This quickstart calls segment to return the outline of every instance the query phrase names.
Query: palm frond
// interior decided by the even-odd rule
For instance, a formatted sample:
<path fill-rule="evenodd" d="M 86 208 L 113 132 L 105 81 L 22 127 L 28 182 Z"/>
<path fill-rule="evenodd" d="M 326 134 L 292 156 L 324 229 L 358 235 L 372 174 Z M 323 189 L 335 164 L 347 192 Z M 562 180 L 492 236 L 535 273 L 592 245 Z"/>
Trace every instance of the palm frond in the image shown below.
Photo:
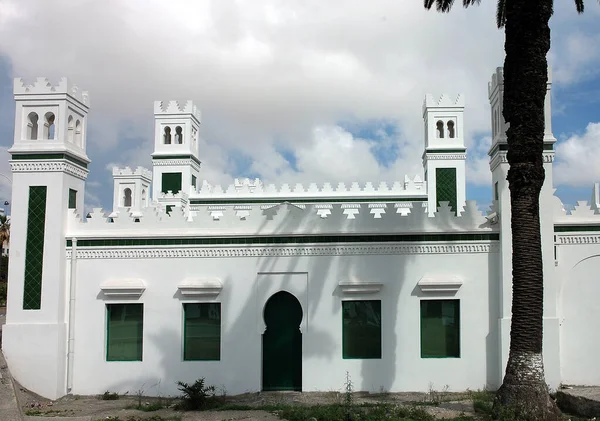
<path fill-rule="evenodd" d="M 449 12 L 453 5 L 455 0 L 424 0 L 424 7 L 429 10 L 435 4 L 437 11 L 442 12 Z M 465 8 L 474 5 L 479 5 L 482 0 L 463 0 L 463 5 Z"/>
<path fill-rule="evenodd" d="M 497 7 L 496 17 L 497 25 L 498 28 L 503 28 L 506 22 L 506 0 L 498 0 Z"/>
<path fill-rule="evenodd" d="M 584 11 L 584 1 L 582 0 L 575 0 L 575 4 L 577 12 L 579 13 L 583 13 Z"/>

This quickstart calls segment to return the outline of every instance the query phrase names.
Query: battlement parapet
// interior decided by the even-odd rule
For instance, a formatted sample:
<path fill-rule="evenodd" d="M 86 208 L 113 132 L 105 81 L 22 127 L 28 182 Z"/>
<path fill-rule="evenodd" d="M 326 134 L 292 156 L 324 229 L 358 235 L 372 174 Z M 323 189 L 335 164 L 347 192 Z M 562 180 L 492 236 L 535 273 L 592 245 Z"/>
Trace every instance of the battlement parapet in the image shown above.
<path fill-rule="evenodd" d="M 252 197 L 252 199 L 269 198 L 284 198 L 292 200 L 296 198 L 353 198 L 376 197 L 389 198 L 403 196 L 426 197 L 426 184 L 418 174 L 412 178 L 405 176 L 404 182 L 395 181 L 391 186 L 384 182 L 374 185 L 371 181 L 361 184 L 354 182 L 348 185 L 342 181 L 334 186 L 330 183 L 326 182 L 321 185 L 314 183 L 304 185 L 299 183 L 292 185 L 285 183 L 279 185 L 271 184 L 265 185 L 258 179 L 253 180 L 245 179 L 236 179 L 233 184 L 225 187 L 218 185 L 212 185 L 204 180 L 194 198 L 201 198 L 206 199 L 210 198 L 219 199 Z"/>
<path fill-rule="evenodd" d="M 79 87 L 66 77 L 62 77 L 57 83 L 52 83 L 48 78 L 42 77 L 38 77 L 35 82 L 29 84 L 22 78 L 14 78 L 13 90 L 15 95 L 24 95 L 22 94 L 32 95 L 65 94 L 70 96 L 89 108 L 90 104 L 89 92 L 85 91 L 81 91 Z"/>
<path fill-rule="evenodd" d="M 154 101 L 154 112 L 155 116 L 162 115 L 173 115 L 190 114 L 194 116 L 199 122 L 201 118 L 201 112 L 191 99 L 184 102 L 180 102 L 175 100 L 171 100 L 169 101 Z"/>
<path fill-rule="evenodd" d="M 488 94 L 490 100 L 496 89 L 501 89 L 504 83 L 503 67 L 497 67 L 495 73 L 492 74 L 492 76 L 491 80 L 488 84 Z"/>
<path fill-rule="evenodd" d="M 437 99 L 431 94 L 426 94 L 423 105 L 423 114 L 429 108 L 465 108 L 465 102 L 463 94 L 458 94 L 454 100 L 447 94 L 443 94 Z"/>
<path fill-rule="evenodd" d="M 169 192 L 163 193 L 164 192 L 159 193 L 158 200 L 169 199 L 180 199 L 186 201 L 188 200 L 189 196 L 188 194 L 181 191 L 175 193 L 171 191 L 167 191 Z"/>
<path fill-rule="evenodd" d="M 121 176 L 125 177 L 130 176 L 139 176 L 146 179 L 151 180 L 152 178 L 152 171 L 140 166 L 133 170 L 129 167 L 120 168 L 116 167 L 113 167 L 112 174 L 116 177 Z"/>
<path fill-rule="evenodd" d="M 453 233 L 496 233 L 498 225 L 493 225 L 479 210 L 475 201 L 468 201 L 457 217 L 446 201 L 430 217 L 421 202 L 415 202 L 411 208 L 397 208 L 394 203 L 378 203 L 375 207 L 365 203 L 335 204 L 324 207 L 318 204 L 295 205 L 288 202 L 264 206 L 258 204 L 245 206 L 243 210 L 229 207 L 202 210 L 187 216 L 182 208 L 173 208 L 168 215 L 158 203 L 143 210 L 142 215 L 132 215 L 125 209 L 119 211 L 119 218 L 112 219 L 101 209 L 95 208 L 84 222 L 75 212 L 68 215 L 67 237 L 86 238 L 95 238 L 112 236 L 130 238 L 154 236 L 185 237 L 217 237 L 304 235 L 362 235 L 371 234 L 384 235 L 407 234 L 415 235 L 415 241 L 427 241 L 416 237 L 421 234 L 434 233 L 449 235 Z M 481 237 L 485 241 L 499 239 L 493 236 Z M 455 241 L 448 237 L 448 241 Z"/>

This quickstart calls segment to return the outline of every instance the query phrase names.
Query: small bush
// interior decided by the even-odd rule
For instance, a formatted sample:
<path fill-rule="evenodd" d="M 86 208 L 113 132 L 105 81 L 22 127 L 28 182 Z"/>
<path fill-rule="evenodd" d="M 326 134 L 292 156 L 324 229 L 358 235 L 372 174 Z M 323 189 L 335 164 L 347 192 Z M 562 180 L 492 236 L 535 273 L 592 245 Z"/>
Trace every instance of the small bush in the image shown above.
<path fill-rule="evenodd" d="M 119 399 L 119 395 L 115 392 L 113 392 L 105 391 L 104 394 L 101 395 L 101 399 L 104 400 L 117 400 Z"/>
<path fill-rule="evenodd" d="M 7 282 L 3 281 L 0 281 L 0 306 L 4 306 L 6 305 L 7 295 Z"/>
<path fill-rule="evenodd" d="M 204 386 L 205 379 L 203 378 L 197 379 L 192 385 L 179 381 L 177 382 L 178 388 L 182 393 L 181 399 L 182 401 L 182 409 L 194 410 L 205 409 L 209 398 L 213 398 L 215 395 L 215 386 Z"/>

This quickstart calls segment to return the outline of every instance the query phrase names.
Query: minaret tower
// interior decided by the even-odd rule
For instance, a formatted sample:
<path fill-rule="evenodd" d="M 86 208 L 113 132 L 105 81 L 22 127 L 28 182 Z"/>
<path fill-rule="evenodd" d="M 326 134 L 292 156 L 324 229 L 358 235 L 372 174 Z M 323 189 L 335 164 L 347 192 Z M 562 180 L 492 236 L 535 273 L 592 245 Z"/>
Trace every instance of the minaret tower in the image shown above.
<path fill-rule="evenodd" d="M 3 332 L 3 349 L 13 375 L 25 388 L 36 385 L 41 394 L 50 398 L 64 395 L 66 390 L 67 324 L 67 301 L 68 281 L 65 239 L 68 212 L 83 212 L 84 189 L 90 161 L 86 154 L 86 134 L 89 97 L 64 77 L 55 86 L 44 78 L 38 78 L 34 85 L 26 85 L 21 78 L 14 81 L 14 95 L 16 103 L 14 142 L 8 152 L 13 156 L 10 163 L 13 176 L 12 189 L 11 246 L 9 269 L 8 311 Z M 41 391 L 39 385 L 52 385 Z M 40 383 L 39 377 L 47 380 Z"/>
<path fill-rule="evenodd" d="M 460 94 L 455 100 L 451 100 L 447 95 L 442 95 L 437 101 L 433 96 L 428 94 L 425 98 L 423 109 L 423 115 L 425 127 L 425 150 L 422 157 L 428 192 L 428 214 L 433 215 L 440 203 L 447 200 L 455 213 L 461 212 L 466 200 L 466 176 L 465 171 L 466 149 L 464 141 L 464 99 Z"/>
<path fill-rule="evenodd" d="M 191 100 L 181 104 L 176 101 L 163 102 L 157 100 L 154 104 L 155 124 L 155 147 L 152 155 L 153 173 L 153 199 L 168 206 L 182 206 L 181 199 L 165 200 L 164 195 L 171 191 L 175 196 L 180 190 L 186 198 L 196 188 L 201 164 L 198 155 L 198 136 L 200 124 L 200 112 Z"/>
<path fill-rule="evenodd" d="M 508 359 L 510 340 L 510 324 L 512 312 L 512 241 L 510 193 L 507 178 L 509 167 L 507 156 L 508 147 L 506 133 L 508 126 L 503 117 L 503 97 L 504 91 L 503 68 L 498 67 L 487 87 L 491 106 L 492 144 L 489 152 L 492 177 L 492 192 L 499 223 L 500 235 L 500 258 L 499 312 L 499 337 L 500 359 L 498 365 L 498 386 L 501 384 Z M 556 140 L 552 132 L 551 121 L 551 92 L 552 76 L 549 68 L 545 106 L 544 160 L 545 180 L 540 195 L 540 224 L 543 262 L 544 290 L 544 366 L 547 383 L 553 388 L 557 387 L 560 381 L 559 340 L 559 324 L 556 299 L 558 286 L 555 271 L 553 214 L 549 211 L 554 193 L 552 171 L 554 156 L 553 146 Z"/>

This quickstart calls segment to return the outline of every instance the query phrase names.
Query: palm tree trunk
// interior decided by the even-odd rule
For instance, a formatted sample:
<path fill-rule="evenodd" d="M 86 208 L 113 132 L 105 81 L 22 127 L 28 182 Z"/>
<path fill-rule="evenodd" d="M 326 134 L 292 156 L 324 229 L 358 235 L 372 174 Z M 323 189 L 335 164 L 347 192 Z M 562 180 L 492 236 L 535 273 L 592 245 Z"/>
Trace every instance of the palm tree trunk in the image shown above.
<path fill-rule="evenodd" d="M 544 104 L 548 74 L 546 56 L 550 46 L 550 31 L 548 23 L 552 13 L 553 0 L 506 0 L 504 91 L 503 115 L 509 126 L 507 131 L 509 172 L 508 178 L 511 200 L 513 286 L 510 352 L 503 383 L 498 392 L 495 408 L 497 416 L 508 409 L 518 420 L 558 420 L 559 412 L 550 396 L 545 381 L 542 354 L 543 319 L 543 276 L 539 211 L 539 198 L 545 175 L 543 165 Z"/>

